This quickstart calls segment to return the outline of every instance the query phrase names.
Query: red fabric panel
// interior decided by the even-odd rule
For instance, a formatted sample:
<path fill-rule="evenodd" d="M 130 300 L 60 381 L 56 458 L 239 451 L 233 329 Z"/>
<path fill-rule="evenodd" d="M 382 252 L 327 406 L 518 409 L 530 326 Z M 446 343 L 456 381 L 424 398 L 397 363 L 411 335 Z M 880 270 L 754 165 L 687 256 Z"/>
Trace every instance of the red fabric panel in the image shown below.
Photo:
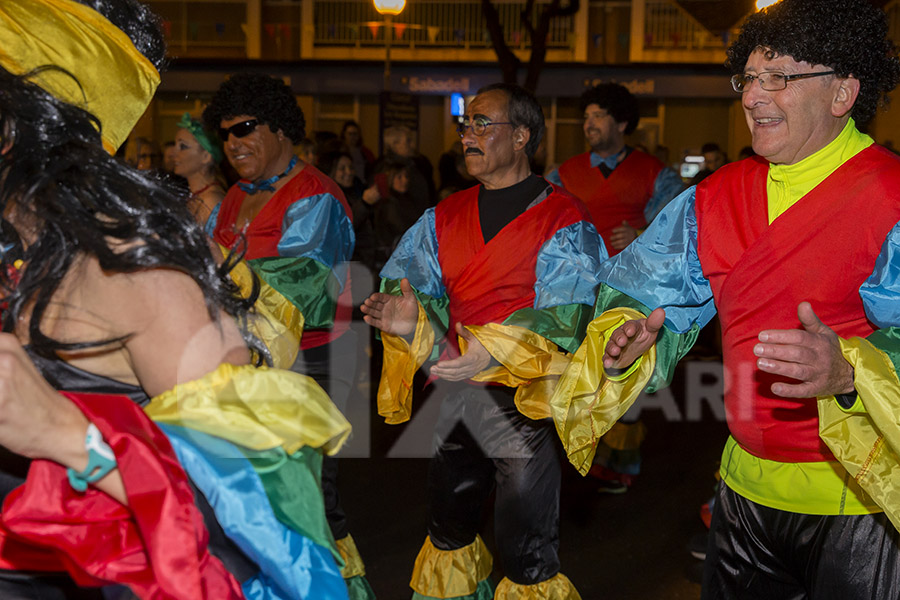
<path fill-rule="evenodd" d="M 834 460 L 832 455 L 819 438 L 816 399 L 793 400 L 776 397 L 770 390 L 774 381 L 794 381 L 759 371 L 752 350 L 761 329 L 798 329 L 797 304 L 808 300 L 819 318 L 843 337 L 866 336 L 874 330 L 866 318 L 858 289 L 871 272 L 886 236 L 900 217 L 900 161 L 886 151 L 873 146 L 851 159 L 769 225 L 767 214 L 766 178 L 769 164 L 761 158 L 749 159 L 725 166 L 697 186 L 698 252 L 705 276 L 709 279 L 721 322 L 726 376 L 725 400 L 730 430 L 741 446 L 758 457 L 786 462 Z"/>
<path fill-rule="evenodd" d="M 497 234 L 488 244 L 484 243 L 478 211 L 478 192 L 480 185 L 452 195 L 440 203 L 435 209 L 435 225 L 438 244 L 438 256 L 450 304 L 450 330 L 447 337 L 453 352 L 458 352 L 455 322 L 467 325 L 482 325 L 490 322 L 501 323 L 514 312 L 534 305 L 535 267 L 539 250 L 558 230 L 589 218 L 586 208 L 575 198 L 556 186 L 550 196 L 515 219 Z"/>
<path fill-rule="evenodd" d="M 246 260 L 279 256 L 277 246 L 282 237 L 282 229 L 285 213 L 296 200 L 328 192 L 339 201 L 352 224 L 352 211 L 344 196 L 343 192 L 335 182 L 311 165 L 307 164 L 304 168 L 277 191 L 266 203 L 244 232 L 247 245 Z M 301 349 L 317 347 L 336 339 L 348 329 L 352 318 L 353 302 L 351 291 L 350 273 L 348 268 L 342 292 L 338 298 L 334 325 L 330 330 L 309 329 L 304 331 L 301 340 Z M 235 184 L 228 192 L 221 205 L 213 237 L 215 241 L 231 249 L 241 239 L 235 226 L 241 206 L 247 194 Z"/>
<path fill-rule="evenodd" d="M 608 245 L 612 230 L 627 221 L 629 225 L 637 229 L 645 229 L 647 224 L 643 211 L 653 192 L 656 178 L 665 166 L 656 158 L 638 150 L 632 150 L 628 155 L 612 172 L 608 178 L 604 176 L 599 167 L 590 167 L 590 152 L 578 155 L 564 162 L 558 171 L 564 187 L 584 202 L 590 212 L 592 220 L 603 239 L 611 256 L 620 252 Z"/>
<path fill-rule="evenodd" d="M 26 483 L 12 492 L 4 502 L 2 514 L 3 536 L 2 568 L 30 569 L 37 554 L 31 552 L 20 555 L 14 546 L 7 546 L 11 533 L 14 541 L 22 540 L 46 551 L 46 566 L 38 570 L 66 570 L 80 585 L 127 584 L 140 598 L 190 600 L 213 599 L 237 600 L 243 598 L 240 585 L 207 550 L 208 535 L 201 515 L 195 506 L 191 489 L 166 437 L 128 397 L 65 393 L 99 429 L 115 453 L 128 498 L 127 508 L 91 486 L 83 495 L 69 486 L 64 467 L 51 461 L 37 460 L 32 463 Z"/>

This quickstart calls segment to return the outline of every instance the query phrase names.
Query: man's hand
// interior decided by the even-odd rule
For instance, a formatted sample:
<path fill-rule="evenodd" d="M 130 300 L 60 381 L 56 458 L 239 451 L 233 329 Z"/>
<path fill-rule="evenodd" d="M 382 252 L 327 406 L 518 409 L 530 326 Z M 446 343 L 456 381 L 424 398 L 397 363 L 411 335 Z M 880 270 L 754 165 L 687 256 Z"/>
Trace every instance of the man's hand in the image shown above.
<path fill-rule="evenodd" d="M 403 336 L 411 334 L 415 331 L 418 315 L 418 303 L 407 278 L 400 281 L 401 296 L 381 293 L 374 293 L 366 299 L 360 308 L 364 315 L 364 321 L 368 324 L 392 335 Z"/>
<path fill-rule="evenodd" d="M 804 329 L 780 330 L 763 330 L 758 337 L 760 343 L 754 346 L 754 353 L 758 358 L 757 365 L 760 370 L 798 380 L 797 384 L 773 383 L 770 390 L 778 396 L 794 398 L 805 398 L 834 395 L 852 392 L 854 388 L 852 366 L 842 357 L 837 334 L 818 319 L 809 302 L 801 302 L 798 306 L 798 316 Z"/>
<path fill-rule="evenodd" d="M 430 373 L 439 378 L 449 381 L 457 381 L 466 380 L 471 378 L 488 367 L 491 361 L 491 355 L 474 335 L 463 327 L 461 323 L 457 322 L 456 327 L 456 332 L 467 341 L 467 349 L 464 355 L 451 360 L 439 361 L 431 368 Z"/>
<path fill-rule="evenodd" d="M 621 225 L 613 229 L 608 241 L 610 246 L 618 251 L 623 249 L 636 239 L 638 235 L 638 231 L 627 223 L 627 221 L 623 221 Z"/>
<path fill-rule="evenodd" d="M 657 336 L 665 321 L 665 310 L 657 307 L 646 319 L 639 319 L 629 320 L 614 331 L 607 343 L 603 359 L 604 369 L 626 369 L 655 343 Z"/>

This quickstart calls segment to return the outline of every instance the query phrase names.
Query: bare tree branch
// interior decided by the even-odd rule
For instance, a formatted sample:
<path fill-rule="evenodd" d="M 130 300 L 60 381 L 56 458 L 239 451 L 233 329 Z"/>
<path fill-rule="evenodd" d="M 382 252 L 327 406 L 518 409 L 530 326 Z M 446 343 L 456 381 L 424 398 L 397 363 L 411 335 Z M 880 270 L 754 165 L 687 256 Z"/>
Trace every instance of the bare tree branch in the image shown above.
<path fill-rule="evenodd" d="M 505 41 L 504 34 L 499 15 L 496 9 L 489 0 L 482 0 L 482 12 L 484 16 L 493 47 L 498 59 L 503 75 L 504 82 L 509 83 L 517 83 L 517 73 L 521 63 L 519 59 L 508 46 Z"/>

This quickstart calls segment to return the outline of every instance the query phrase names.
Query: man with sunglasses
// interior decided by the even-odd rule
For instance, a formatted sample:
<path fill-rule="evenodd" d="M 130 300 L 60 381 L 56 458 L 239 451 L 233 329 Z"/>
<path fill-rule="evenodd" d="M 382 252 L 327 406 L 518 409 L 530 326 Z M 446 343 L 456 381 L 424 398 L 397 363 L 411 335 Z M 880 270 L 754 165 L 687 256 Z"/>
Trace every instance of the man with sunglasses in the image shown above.
<path fill-rule="evenodd" d="M 558 534 L 560 471 L 559 446 L 547 404 L 550 390 L 565 361 L 564 353 L 578 346 L 593 301 L 596 271 L 607 254 L 582 202 L 532 173 L 529 163 L 543 136 L 544 122 L 539 103 L 519 85 L 497 84 L 483 88 L 467 107 L 460 129 L 467 169 L 481 184 L 454 194 L 428 210 L 404 236 L 382 272 L 382 292 L 370 296 L 362 307 L 366 322 L 380 329 L 385 346 L 384 367 L 378 394 L 379 413 L 391 424 L 410 419 L 412 377 L 429 355 L 440 356 L 430 369 L 431 378 L 439 380 L 442 401 L 428 477 L 428 537 L 418 556 L 411 583 L 417 598 L 549 598 L 571 600 L 581 597 L 559 569 Z M 478 535 L 481 516 L 493 489 L 496 493 L 495 537 L 506 577 L 492 594 L 491 556 Z"/>
<path fill-rule="evenodd" d="M 293 148 L 305 138 L 305 118 L 291 89 L 280 79 L 257 73 L 237 73 L 221 84 L 202 116 L 210 131 L 219 131 L 226 157 L 241 178 L 229 191 L 209 220 L 214 223 L 214 240 L 228 248 L 245 250 L 244 257 L 257 275 L 298 309 L 304 320 L 299 356 L 291 369 L 312 377 L 322 386 L 343 413 L 355 380 L 356 350 L 350 325 L 352 304 L 348 264 L 352 256 L 355 240 L 350 208 L 338 184 L 296 155 Z M 322 462 L 322 486 L 328 523 L 347 566 L 342 570 L 353 600 L 375 597 L 364 578 L 363 564 L 349 530 L 337 489 L 337 460 L 329 457 Z"/>
<path fill-rule="evenodd" d="M 731 434 L 722 457 L 720 486 L 712 519 L 703 583 L 703 599 L 851 599 L 900 597 L 900 464 L 900 437 L 896 416 L 900 410 L 899 349 L 900 287 L 896 256 L 900 243 L 900 160 L 856 128 L 873 117 L 880 100 L 900 81 L 900 64 L 888 37 L 884 14 L 865 0 L 784 0 L 749 17 L 726 55 L 758 156 L 724 166 L 670 203 L 637 241 L 602 266 L 597 311 L 612 324 L 579 351 L 603 364 L 606 376 L 619 382 L 605 387 L 599 401 L 589 394 L 595 414 L 620 414 L 646 384 L 649 390 L 667 384 L 675 363 L 693 343 L 697 330 L 718 312 L 722 324 L 726 413 Z M 575 447 L 577 429 L 563 419 L 577 413 L 584 400 L 561 392 L 604 380 L 575 360 L 559 385 L 560 423 L 575 462 L 583 465 L 591 453 Z M 589 424 L 600 435 L 610 420 L 600 419 Z M 619 327 L 616 313 L 630 312 L 632 318 Z"/>

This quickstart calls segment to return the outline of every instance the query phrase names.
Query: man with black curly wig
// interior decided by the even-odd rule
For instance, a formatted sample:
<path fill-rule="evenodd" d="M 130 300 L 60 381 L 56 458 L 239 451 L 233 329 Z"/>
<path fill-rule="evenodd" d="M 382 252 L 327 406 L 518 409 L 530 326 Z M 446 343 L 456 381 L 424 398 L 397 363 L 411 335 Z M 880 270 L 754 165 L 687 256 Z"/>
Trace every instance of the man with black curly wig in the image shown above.
<path fill-rule="evenodd" d="M 558 428 L 576 465 L 590 464 L 591 446 L 583 443 L 586 410 L 593 435 L 601 435 L 642 389 L 655 390 L 669 382 L 673 368 L 695 340 L 697 331 L 717 313 L 722 323 L 726 413 L 731 434 L 722 457 L 720 488 L 713 514 L 703 582 L 703 599 L 758 599 L 781 598 L 850 599 L 900 597 L 900 463 L 900 436 L 896 416 L 900 407 L 900 329 L 900 274 L 896 256 L 900 246 L 900 160 L 859 130 L 900 77 L 900 62 L 888 37 L 885 15 L 865 0 L 784 0 L 749 17 L 727 55 L 734 90 L 739 93 L 757 156 L 724 166 L 671 202 L 637 241 L 601 267 L 601 284 L 596 310 L 606 318 L 624 315 L 578 351 L 603 363 L 605 375 L 593 372 L 577 354 L 554 399 Z M 578 392 L 604 385 L 601 398 Z"/>
<path fill-rule="evenodd" d="M 352 309 L 349 268 L 355 242 L 351 210 L 338 184 L 296 155 L 294 149 L 305 137 L 305 118 L 290 87 L 281 80 L 264 74 L 247 72 L 233 75 L 220 86 L 202 115 L 206 128 L 219 132 L 227 159 L 242 178 L 229 191 L 218 210 L 209 219 L 215 223 L 213 238 L 227 248 L 241 248 L 246 243 L 246 258 L 256 274 L 295 306 L 305 319 L 299 355 L 292 369 L 314 378 L 328 393 L 336 405 L 344 412 L 355 378 L 356 350 L 349 327 Z M 328 457 L 323 462 L 322 483 L 329 525 L 346 565 L 342 572 L 353 600 L 375 597 L 364 577 L 363 563 L 350 533 L 337 491 L 337 460 Z"/>

